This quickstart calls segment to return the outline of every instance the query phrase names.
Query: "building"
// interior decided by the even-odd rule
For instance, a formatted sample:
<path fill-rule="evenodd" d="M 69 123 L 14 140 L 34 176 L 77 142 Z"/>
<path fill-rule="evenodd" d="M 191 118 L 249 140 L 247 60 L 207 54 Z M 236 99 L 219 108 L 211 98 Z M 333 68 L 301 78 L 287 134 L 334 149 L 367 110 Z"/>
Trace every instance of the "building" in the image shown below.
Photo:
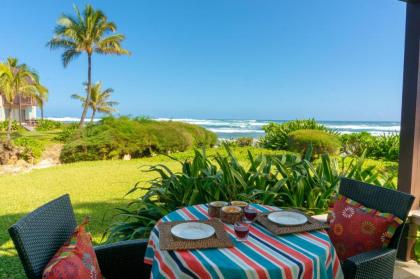
<path fill-rule="evenodd" d="M 12 115 L 11 113 L 12 120 L 19 122 L 26 123 L 30 123 L 36 119 L 36 111 L 37 105 L 36 100 L 32 97 L 26 97 L 20 95 L 16 96 L 12 104 L 9 104 L 0 93 L 0 121 L 4 121 L 8 119 L 9 111 L 12 110 Z"/>

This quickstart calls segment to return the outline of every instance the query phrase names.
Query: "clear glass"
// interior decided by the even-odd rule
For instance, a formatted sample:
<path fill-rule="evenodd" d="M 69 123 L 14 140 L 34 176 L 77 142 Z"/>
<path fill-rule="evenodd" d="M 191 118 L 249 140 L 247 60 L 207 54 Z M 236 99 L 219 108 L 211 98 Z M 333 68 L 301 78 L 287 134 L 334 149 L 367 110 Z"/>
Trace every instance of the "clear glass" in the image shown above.
<path fill-rule="evenodd" d="M 244 222 L 248 224 L 250 224 L 254 221 L 257 216 L 257 210 L 251 207 L 248 206 L 244 208 Z"/>
<path fill-rule="evenodd" d="M 249 226 L 248 226 L 245 224 L 238 222 L 234 224 L 234 230 L 238 241 L 246 241 L 248 238 L 249 230 Z"/>

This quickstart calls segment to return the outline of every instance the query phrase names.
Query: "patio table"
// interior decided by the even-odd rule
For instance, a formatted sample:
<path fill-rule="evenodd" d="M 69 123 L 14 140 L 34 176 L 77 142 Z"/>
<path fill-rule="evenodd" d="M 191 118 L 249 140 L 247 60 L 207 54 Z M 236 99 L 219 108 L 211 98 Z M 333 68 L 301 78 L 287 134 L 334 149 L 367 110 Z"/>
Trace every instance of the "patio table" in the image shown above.
<path fill-rule="evenodd" d="M 151 278 L 306 278 L 343 278 L 339 260 L 327 233 L 323 231 L 315 231 L 279 236 L 274 235 L 261 225 L 254 223 L 250 228 L 250 232 L 247 241 L 238 242 L 234 233 L 233 225 L 225 224 L 225 229 L 233 241 L 234 248 L 164 251 L 159 249 L 159 231 L 156 225 L 151 232 L 145 257 L 145 263 L 152 265 Z M 190 220 L 208 220 L 207 205 L 196 205 L 176 210 L 162 218 L 159 222 Z M 251 206 L 261 212 L 268 212 L 280 209 L 270 206 L 252 204 Z"/>

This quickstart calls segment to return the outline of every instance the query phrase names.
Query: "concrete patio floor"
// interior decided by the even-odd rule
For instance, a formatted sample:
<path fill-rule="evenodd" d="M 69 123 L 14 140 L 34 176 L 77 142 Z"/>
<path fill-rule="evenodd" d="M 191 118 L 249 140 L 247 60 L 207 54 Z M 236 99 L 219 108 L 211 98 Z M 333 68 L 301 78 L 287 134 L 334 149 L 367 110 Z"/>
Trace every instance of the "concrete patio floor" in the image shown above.
<path fill-rule="evenodd" d="M 409 279 L 420 278 L 420 265 L 415 262 L 416 261 L 411 261 L 407 262 L 397 261 L 396 264 L 394 275 L 394 279 Z"/>

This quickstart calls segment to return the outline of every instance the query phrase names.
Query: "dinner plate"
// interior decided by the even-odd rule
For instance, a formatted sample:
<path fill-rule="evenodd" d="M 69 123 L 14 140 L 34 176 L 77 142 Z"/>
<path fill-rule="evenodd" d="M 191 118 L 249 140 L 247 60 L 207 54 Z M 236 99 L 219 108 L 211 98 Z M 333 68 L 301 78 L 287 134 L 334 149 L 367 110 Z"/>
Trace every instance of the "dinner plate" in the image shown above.
<path fill-rule="evenodd" d="M 300 225 L 305 224 L 308 220 L 306 216 L 300 213 L 287 211 L 278 211 L 280 212 L 275 212 L 271 213 L 268 215 L 268 219 L 273 222 L 281 225 L 292 226 Z"/>
<path fill-rule="evenodd" d="M 207 224 L 196 222 L 186 222 L 188 223 L 183 223 L 176 225 L 175 226 L 171 228 L 171 233 L 175 236 L 179 238 L 190 240 L 197 240 L 204 239 L 210 237 L 215 233 L 215 229 L 211 226 Z"/>

